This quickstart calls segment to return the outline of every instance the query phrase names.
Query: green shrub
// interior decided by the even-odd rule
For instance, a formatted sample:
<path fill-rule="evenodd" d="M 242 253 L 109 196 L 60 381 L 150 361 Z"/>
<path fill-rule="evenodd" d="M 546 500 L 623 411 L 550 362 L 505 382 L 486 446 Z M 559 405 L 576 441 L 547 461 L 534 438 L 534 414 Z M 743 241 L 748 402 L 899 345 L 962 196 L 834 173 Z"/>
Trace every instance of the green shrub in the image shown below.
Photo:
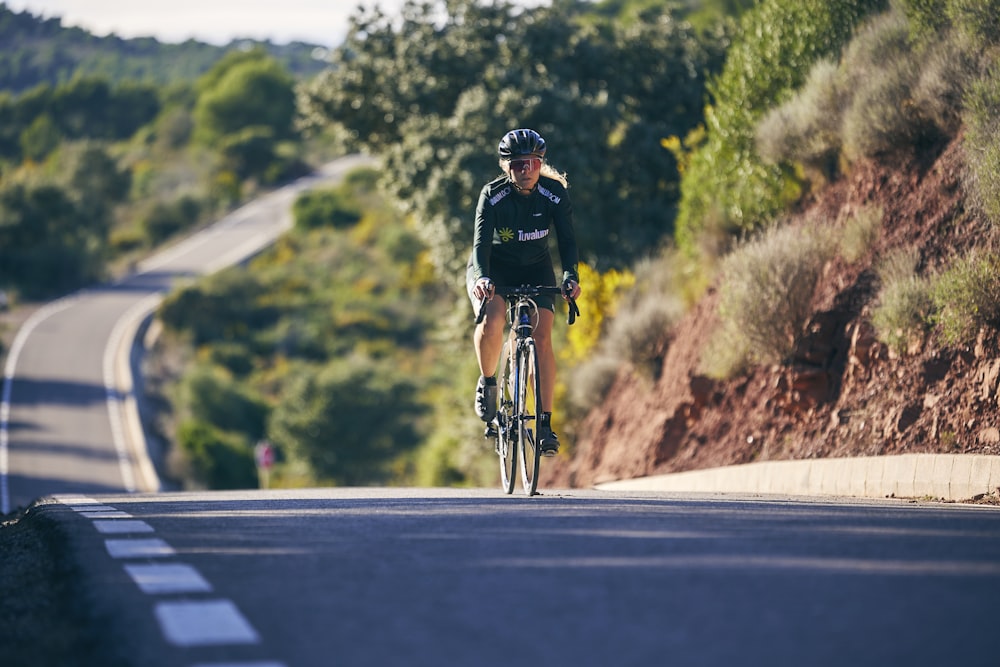
<path fill-rule="evenodd" d="M 202 207 L 198 200 L 189 196 L 183 196 L 170 203 L 156 202 L 142 220 L 141 227 L 149 245 L 154 246 L 159 244 L 181 231 L 195 226 L 198 222 L 202 211 Z"/>
<path fill-rule="evenodd" d="M 984 212 L 988 219 L 996 225 L 1000 225 L 1000 65 L 996 65 L 971 86 L 965 98 L 965 109 L 963 114 L 966 127 L 963 143 L 967 168 L 965 179 L 966 187 L 974 204 Z"/>
<path fill-rule="evenodd" d="M 189 483 L 201 488 L 222 489 L 255 488 L 259 485 L 253 453 L 248 443 L 238 436 L 226 433 L 204 422 L 196 420 L 188 420 L 181 423 L 177 436 L 182 470 L 176 471 Z"/>
<path fill-rule="evenodd" d="M 893 252 L 879 264 L 878 273 L 882 285 L 877 302 L 872 312 L 872 321 L 878 340 L 900 355 L 905 353 L 914 340 L 922 340 L 929 328 L 934 308 L 928 280 L 919 276 L 916 271 L 920 253 L 915 249 L 909 248 Z"/>
<path fill-rule="evenodd" d="M 950 24 L 946 11 L 949 0 L 898 0 L 896 6 L 901 8 L 908 20 L 910 37 L 915 42 L 942 33 Z"/>
<path fill-rule="evenodd" d="M 218 367 L 201 364 L 185 374 L 180 387 L 180 409 L 186 414 L 190 414 L 195 420 L 209 424 L 224 431 L 244 433 L 249 440 L 255 441 L 263 436 L 267 415 L 267 406 L 259 399 L 250 395 L 242 385 L 234 381 L 230 375 Z"/>
<path fill-rule="evenodd" d="M 982 326 L 1000 327 L 1000 254 L 993 252 L 972 254 L 957 261 L 945 271 L 934 278 L 931 287 L 931 294 L 935 308 L 933 320 L 938 326 L 944 342 L 950 345 L 966 345 L 972 342 Z"/>
<path fill-rule="evenodd" d="M 225 171 L 233 171 L 241 180 L 258 179 L 268 182 L 265 176 L 277 159 L 275 139 L 272 128 L 257 125 L 247 127 L 219 139 L 217 149 L 222 156 Z"/>
<path fill-rule="evenodd" d="M 702 359 L 702 369 L 714 377 L 725 377 L 750 363 L 781 363 L 787 361 L 809 318 L 813 294 L 826 262 L 833 256 L 835 249 L 830 233 L 823 229 L 777 226 L 740 247 L 723 260 L 721 271 L 719 315 L 721 328 L 715 343 L 709 347 Z"/>
<path fill-rule="evenodd" d="M 972 39 L 979 47 L 984 48 L 1000 45 L 1000 0 L 947 0 L 947 14 L 953 24 L 958 30 Z"/>
<path fill-rule="evenodd" d="M 292 377 L 273 413 L 269 428 L 270 439 L 287 450 L 292 458 L 307 462 L 319 478 L 346 485 L 383 481 L 391 476 L 389 466 L 395 458 L 416 446 L 419 441 L 418 419 L 425 410 L 410 379 L 399 371 L 394 362 L 382 362 L 360 355 L 335 360 L 320 368 L 313 366 L 303 369 Z"/>
<path fill-rule="evenodd" d="M 300 195 L 293 205 L 293 214 L 296 228 L 302 230 L 325 227 L 344 228 L 352 227 L 362 219 L 362 209 L 351 190 L 340 185 L 334 188 L 313 190 Z"/>
<path fill-rule="evenodd" d="M 713 219 L 717 227 L 750 230 L 761 228 L 801 194 L 797 178 L 786 166 L 765 164 L 755 152 L 754 142 L 756 127 L 765 112 L 804 82 L 814 63 L 823 57 L 835 57 L 849 40 L 854 29 L 865 17 L 886 7 L 885 0 L 763 0 L 741 17 L 740 33 L 728 51 L 724 70 L 709 86 L 714 102 L 705 111 L 707 138 L 691 155 L 681 182 L 681 201 L 677 219 L 676 237 L 679 248 L 687 255 L 698 255 L 701 234 Z"/>
<path fill-rule="evenodd" d="M 157 313 L 158 318 L 168 329 L 191 337 L 192 342 L 197 345 L 223 340 L 231 342 L 243 341 L 255 335 L 258 330 L 272 325 L 277 317 L 277 307 L 262 303 L 265 293 L 263 279 L 255 273 L 235 268 L 217 273 L 197 283 L 183 285 L 165 297 Z"/>
<path fill-rule="evenodd" d="M 147 241 L 146 235 L 142 231 L 132 227 L 122 228 L 112 230 L 109 236 L 108 246 L 113 255 L 120 255 L 142 249 L 146 245 Z"/>
<path fill-rule="evenodd" d="M 1000 44 L 1000 0 L 898 0 L 910 23 L 911 38 L 915 42 L 945 33 L 951 27 L 970 38 L 981 48 Z"/>

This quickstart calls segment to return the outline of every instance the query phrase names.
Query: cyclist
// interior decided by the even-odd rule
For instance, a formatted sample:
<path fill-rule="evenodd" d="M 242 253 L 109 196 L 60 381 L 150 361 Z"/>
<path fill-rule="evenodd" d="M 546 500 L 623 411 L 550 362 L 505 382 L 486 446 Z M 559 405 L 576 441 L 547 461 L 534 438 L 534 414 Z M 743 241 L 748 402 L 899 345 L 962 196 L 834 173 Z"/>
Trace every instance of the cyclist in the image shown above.
<path fill-rule="evenodd" d="M 495 415 L 497 390 L 495 374 L 503 344 L 503 336 L 506 319 L 506 305 L 503 299 L 493 299 L 494 286 L 557 285 L 549 247 L 549 233 L 554 227 L 563 274 L 562 284 L 564 297 L 577 298 L 581 291 L 578 281 L 578 252 L 566 176 L 545 162 L 546 141 L 533 129 L 514 129 L 505 134 L 498 144 L 499 165 L 504 174 L 482 187 L 476 210 L 474 241 L 467 267 L 467 289 L 474 308 L 478 309 L 484 299 L 488 299 L 485 317 L 474 331 L 474 343 L 481 374 L 476 386 L 475 411 L 484 422 L 491 422 Z M 538 306 L 538 322 L 533 332 L 538 354 L 541 396 L 541 422 L 537 427 L 537 437 L 542 453 L 550 457 L 558 451 L 558 438 L 550 426 L 556 367 L 551 335 L 554 317 L 554 304 L 552 296 L 544 295 L 535 299 Z"/>

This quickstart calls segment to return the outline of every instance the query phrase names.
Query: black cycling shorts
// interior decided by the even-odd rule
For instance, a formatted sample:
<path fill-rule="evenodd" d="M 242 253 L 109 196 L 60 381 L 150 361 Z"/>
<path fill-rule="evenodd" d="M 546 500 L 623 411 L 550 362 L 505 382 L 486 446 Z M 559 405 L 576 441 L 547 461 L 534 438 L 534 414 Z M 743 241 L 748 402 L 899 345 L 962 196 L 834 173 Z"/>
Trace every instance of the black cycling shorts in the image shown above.
<path fill-rule="evenodd" d="M 513 287 L 525 285 L 536 286 L 557 286 L 555 275 L 551 259 L 527 266 L 511 265 L 496 262 L 492 262 L 489 277 L 496 286 Z M 478 311 L 480 304 L 479 300 L 474 297 L 472 291 L 476 282 L 473 276 L 473 269 L 471 262 L 467 265 L 466 283 L 467 292 L 474 311 Z M 534 300 L 539 307 L 554 311 L 554 295 L 538 295 Z"/>

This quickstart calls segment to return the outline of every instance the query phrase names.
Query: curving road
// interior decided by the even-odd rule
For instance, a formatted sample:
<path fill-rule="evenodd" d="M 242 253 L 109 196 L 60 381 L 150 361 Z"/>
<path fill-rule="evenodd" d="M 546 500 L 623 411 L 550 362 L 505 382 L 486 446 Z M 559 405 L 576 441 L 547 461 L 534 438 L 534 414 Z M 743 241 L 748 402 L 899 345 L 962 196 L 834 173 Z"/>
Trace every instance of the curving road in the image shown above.
<path fill-rule="evenodd" d="M 159 483 L 146 452 L 139 424 L 128 366 L 130 348 L 139 323 L 154 310 L 164 293 L 179 281 L 213 272 L 244 260 L 268 245 L 292 225 L 291 205 L 296 195 L 305 189 L 336 180 L 367 158 L 356 156 L 331 162 L 318 172 L 236 210 L 208 228 L 142 262 L 135 273 L 115 284 L 87 289 L 39 309 L 20 329 L 6 360 L 0 412 L 0 512 L 5 514 L 42 496 L 57 493 L 97 493 L 159 490 Z"/>

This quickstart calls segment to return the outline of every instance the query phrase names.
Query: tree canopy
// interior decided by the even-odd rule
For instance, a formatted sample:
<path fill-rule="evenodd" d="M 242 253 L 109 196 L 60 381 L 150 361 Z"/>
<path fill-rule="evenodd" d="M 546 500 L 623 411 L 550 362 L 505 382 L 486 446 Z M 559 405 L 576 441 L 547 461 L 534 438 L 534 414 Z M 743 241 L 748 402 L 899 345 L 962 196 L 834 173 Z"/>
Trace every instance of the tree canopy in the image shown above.
<path fill-rule="evenodd" d="M 686 134 L 701 118 L 706 75 L 720 66 L 723 39 L 702 37 L 670 6 L 660 3 L 643 10 L 638 21 L 609 21 L 589 12 L 592 3 L 567 0 L 528 10 L 506 2 L 484 3 L 473 0 L 407 1 L 399 21 L 372 9 L 355 13 L 346 42 L 334 55 L 333 66 L 304 90 L 303 103 L 311 122 L 334 127 L 349 146 L 386 155 L 386 183 L 419 224 L 439 269 L 446 275 L 459 275 L 471 237 L 470 224 L 480 186 L 497 174 L 496 144 L 505 131 L 517 127 L 533 127 L 549 140 L 549 162 L 569 176 L 583 258 L 597 266 L 622 266 L 648 252 L 672 230 L 679 180 L 673 154 L 661 146 L 662 138 Z"/>

